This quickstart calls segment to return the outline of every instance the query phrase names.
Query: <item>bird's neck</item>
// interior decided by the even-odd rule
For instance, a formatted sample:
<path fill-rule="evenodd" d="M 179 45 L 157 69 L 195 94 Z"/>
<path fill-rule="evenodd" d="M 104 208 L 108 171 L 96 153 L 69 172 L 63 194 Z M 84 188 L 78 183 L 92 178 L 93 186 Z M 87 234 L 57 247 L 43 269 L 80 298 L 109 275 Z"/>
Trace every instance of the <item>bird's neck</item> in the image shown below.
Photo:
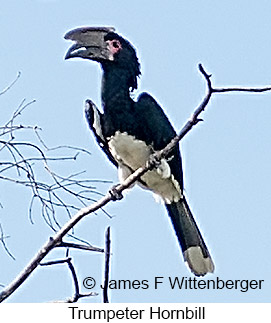
<path fill-rule="evenodd" d="M 124 105 L 128 104 L 131 100 L 130 96 L 130 92 L 128 83 L 129 77 L 123 69 L 119 69 L 115 67 L 116 68 L 103 68 L 104 72 L 102 82 L 102 100 L 105 112 L 108 112 L 105 110 L 115 110 L 119 108 L 124 109 Z"/>

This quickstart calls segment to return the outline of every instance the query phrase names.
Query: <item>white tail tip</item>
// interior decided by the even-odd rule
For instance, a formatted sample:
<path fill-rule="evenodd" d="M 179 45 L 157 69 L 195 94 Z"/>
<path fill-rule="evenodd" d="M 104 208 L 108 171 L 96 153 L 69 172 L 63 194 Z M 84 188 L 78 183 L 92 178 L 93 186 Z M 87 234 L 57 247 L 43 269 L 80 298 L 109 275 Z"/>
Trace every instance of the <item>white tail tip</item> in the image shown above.
<path fill-rule="evenodd" d="M 204 256 L 200 247 L 198 246 L 194 246 L 189 248 L 184 252 L 184 258 L 192 272 L 197 276 L 203 276 L 208 273 L 213 273 L 214 271 L 214 265 L 212 259 L 209 257 L 204 257 Z"/>

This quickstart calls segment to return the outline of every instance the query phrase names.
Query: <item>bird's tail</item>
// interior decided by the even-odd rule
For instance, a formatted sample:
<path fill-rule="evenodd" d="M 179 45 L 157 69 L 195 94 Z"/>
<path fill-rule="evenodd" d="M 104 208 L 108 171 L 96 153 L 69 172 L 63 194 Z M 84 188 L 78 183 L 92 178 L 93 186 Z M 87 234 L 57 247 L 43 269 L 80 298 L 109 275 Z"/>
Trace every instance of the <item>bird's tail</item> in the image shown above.
<path fill-rule="evenodd" d="M 196 276 L 203 276 L 209 272 L 212 273 L 214 270 L 214 265 L 205 243 L 196 223 L 190 210 L 187 202 L 184 196 L 178 202 L 174 202 L 170 204 L 166 204 L 166 207 L 171 220 L 178 239 L 183 253 L 184 258 L 191 270 Z"/>

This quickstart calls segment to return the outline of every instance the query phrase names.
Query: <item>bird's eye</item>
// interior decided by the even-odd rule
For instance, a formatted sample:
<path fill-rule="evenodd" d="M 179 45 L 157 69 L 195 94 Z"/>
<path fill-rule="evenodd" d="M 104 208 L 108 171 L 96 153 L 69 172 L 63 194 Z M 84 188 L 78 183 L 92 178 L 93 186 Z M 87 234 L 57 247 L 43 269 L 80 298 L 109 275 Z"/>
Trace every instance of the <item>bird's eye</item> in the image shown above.
<path fill-rule="evenodd" d="M 114 48 L 119 48 L 120 46 L 119 42 L 117 41 L 113 41 L 112 44 Z"/>

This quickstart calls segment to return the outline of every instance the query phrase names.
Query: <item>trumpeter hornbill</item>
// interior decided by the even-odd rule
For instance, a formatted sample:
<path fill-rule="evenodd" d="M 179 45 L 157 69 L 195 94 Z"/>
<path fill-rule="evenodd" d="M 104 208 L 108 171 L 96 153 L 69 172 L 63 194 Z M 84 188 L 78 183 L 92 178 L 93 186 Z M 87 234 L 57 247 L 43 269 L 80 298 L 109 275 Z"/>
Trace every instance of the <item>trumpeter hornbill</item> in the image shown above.
<path fill-rule="evenodd" d="M 71 40 L 75 42 L 67 52 L 65 59 L 77 57 L 92 60 L 100 63 L 103 71 L 102 88 L 102 96 L 103 112 L 102 114 L 90 100 L 86 100 L 86 116 L 89 124 L 99 144 L 113 164 L 118 167 L 120 181 L 126 179 L 130 174 L 140 167 L 145 165 L 152 153 L 165 147 L 176 134 L 166 115 L 154 99 L 148 93 L 142 93 L 136 102 L 130 96 L 131 91 L 137 88 L 137 78 L 140 74 L 140 65 L 134 48 L 128 41 L 116 33 L 114 28 L 104 27 L 100 28 L 84 27 L 71 30 L 65 35 L 65 39 Z M 167 159 L 163 159 L 158 167 L 145 173 L 138 182 L 140 186 L 153 192 L 161 198 L 164 202 L 173 225 L 183 253 L 184 258 L 193 273 L 198 276 L 202 276 L 209 272 L 214 272 L 214 265 L 205 243 L 194 219 L 183 193 L 183 179 L 181 159 L 179 147 L 176 147 Z"/>

